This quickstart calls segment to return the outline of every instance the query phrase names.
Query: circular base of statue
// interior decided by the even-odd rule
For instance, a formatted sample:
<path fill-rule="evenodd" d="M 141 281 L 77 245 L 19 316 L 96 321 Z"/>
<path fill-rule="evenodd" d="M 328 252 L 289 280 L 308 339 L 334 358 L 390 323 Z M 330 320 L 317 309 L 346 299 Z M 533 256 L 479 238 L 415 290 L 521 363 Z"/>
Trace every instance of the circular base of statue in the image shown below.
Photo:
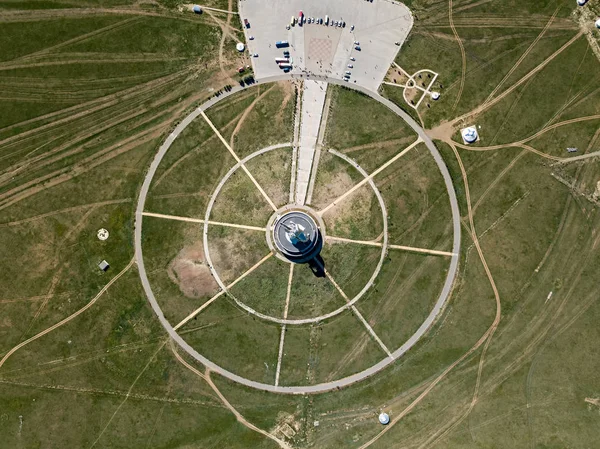
<path fill-rule="evenodd" d="M 278 216 L 273 223 L 273 242 L 277 250 L 287 259 L 292 262 L 299 263 L 304 263 L 316 257 L 321 250 L 323 242 L 322 236 L 316 221 L 311 215 L 302 210 L 291 210 Z"/>

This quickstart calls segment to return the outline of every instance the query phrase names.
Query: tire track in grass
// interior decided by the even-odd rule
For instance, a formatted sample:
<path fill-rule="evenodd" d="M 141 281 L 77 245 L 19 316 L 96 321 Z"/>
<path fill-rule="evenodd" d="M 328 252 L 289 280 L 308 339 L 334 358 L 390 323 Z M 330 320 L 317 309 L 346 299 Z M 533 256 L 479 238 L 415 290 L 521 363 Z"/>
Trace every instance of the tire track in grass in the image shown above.
<path fill-rule="evenodd" d="M 474 243 L 494 294 L 496 305 L 496 311 L 494 320 L 488 329 L 472 347 L 464 354 L 450 365 L 426 387 L 424 391 L 403 410 L 381 431 L 374 437 L 366 443 L 361 445 L 359 449 L 366 449 L 378 440 L 386 433 L 397 423 L 413 410 L 453 369 L 469 357 L 483 345 L 483 349 L 480 358 L 478 368 L 476 386 L 472 399 L 467 412 L 462 415 L 461 421 L 467 416 L 477 402 L 485 358 L 486 353 L 493 336 L 500 322 L 501 316 L 501 307 L 500 296 L 480 246 L 475 229 L 472 211 L 468 179 L 462 160 L 455 146 L 451 144 L 454 153 L 460 168 L 465 189 L 466 202 L 468 210 L 469 226 L 470 235 Z"/>
<path fill-rule="evenodd" d="M 16 226 L 34 221 L 40 220 L 46 218 L 56 215 L 93 207 L 97 207 L 109 205 L 128 203 L 133 201 L 133 198 L 125 198 L 123 199 L 107 200 L 107 201 L 92 203 L 85 204 L 57 210 L 33 216 L 22 219 L 9 222 L 0 223 L 0 228 L 7 227 Z"/>
<path fill-rule="evenodd" d="M 15 61 L 23 61 L 37 57 L 42 55 L 46 55 L 60 48 L 86 40 L 93 37 L 97 37 L 108 32 L 113 31 L 122 27 L 130 24 L 141 19 L 141 17 L 131 17 L 109 25 L 67 40 L 55 45 L 24 55 L 18 57 L 11 60 L 0 63 L 0 67 L 10 66 Z"/>
<path fill-rule="evenodd" d="M 550 26 L 553 22 L 560 8 L 556 8 L 556 9 L 547 24 L 532 43 L 503 78 L 493 91 L 488 96 L 483 103 L 484 104 L 488 103 L 503 85 L 519 66 L 523 61 L 529 54 L 535 46 L 544 35 Z"/>
<path fill-rule="evenodd" d="M 239 119 L 234 129 L 230 138 L 230 146 L 234 149 L 234 141 L 235 137 L 241 129 L 245 121 L 249 115 L 253 110 L 258 102 L 261 100 L 277 86 L 277 84 L 273 84 L 272 86 L 262 93 L 260 93 L 260 86 L 258 86 L 259 94 L 248 107 L 244 110 Z"/>
<path fill-rule="evenodd" d="M 135 95 L 146 93 L 151 93 L 156 89 L 170 84 L 179 82 L 181 78 L 191 73 L 191 68 L 186 68 L 177 72 L 150 82 L 108 95 L 84 104 L 75 106 L 26 121 L 4 128 L 0 131 L 4 131 L 25 125 L 43 119 L 51 118 L 60 113 L 79 109 L 83 107 L 88 107 L 88 109 L 29 130 L 4 139 L 0 140 L 0 146 L 5 146 L 16 143 L 21 144 L 24 138 L 34 135 L 39 137 L 39 132 L 50 129 L 63 124 L 71 124 L 74 120 L 91 115 L 91 114 L 131 99 Z M 0 156 L 1 160 L 13 154 Z"/>
<path fill-rule="evenodd" d="M 124 141 L 111 146 L 77 163 L 70 167 L 56 171 L 28 182 L 26 188 L 18 188 L 19 191 L 10 195 L 3 194 L 0 203 L 0 211 L 26 198 L 36 194 L 44 190 L 70 180 L 118 156 L 134 149 L 159 137 L 162 133 L 168 129 L 169 123 L 164 122 L 148 130 L 132 136 Z"/>
<path fill-rule="evenodd" d="M 452 109 L 455 110 L 461 98 L 464 87 L 466 75 L 466 56 L 463 44 L 454 25 L 453 16 L 453 0 L 449 0 L 449 19 L 450 27 L 460 48 L 462 63 L 461 76 L 459 90 L 458 94 L 456 98 Z"/>
<path fill-rule="evenodd" d="M 41 332 L 22 342 L 10 350 L 0 361 L 0 368 L 2 367 L 8 358 L 18 350 L 30 343 L 47 334 L 69 322 L 94 305 L 98 300 L 109 288 L 113 284 L 131 268 L 135 262 L 135 258 L 133 258 L 126 267 L 114 277 L 101 289 L 99 293 L 84 306 L 80 309 L 66 318 Z"/>
<path fill-rule="evenodd" d="M 171 81 L 178 81 L 176 77 L 188 74 L 189 68 L 184 69 L 143 83 L 98 98 L 63 109 L 49 113 L 7 126 L 0 129 L 0 134 L 16 128 L 20 128 L 41 121 L 48 120 L 61 115 L 73 112 L 74 114 L 54 122 L 43 124 L 44 128 L 38 127 L 6 138 L 0 141 L 0 145 L 6 145 L 20 137 L 28 136 L 35 133 L 41 129 L 45 129 L 60 124 L 69 123 L 73 120 L 82 116 L 86 116 L 103 108 L 108 107 L 103 103 L 109 103 L 107 106 L 117 104 L 111 100 L 128 100 L 130 95 L 138 93 L 146 88 L 159 87 Z M 1 156 L 0 160 L 4 159 L 7 156 Z"/>
<path fill-rule="evenodd" d="M 178 361 L 188 369 L 201 378 L 205 380 L 225 406 L 227 408 L 233 413 L 236 418 L 236 420 L 249 429 L 259 433 L 264 436 L 272 440 L 278 444 L 281 449 L 293 449 L 285 441 L 281 440 L 272 434 L 257 427 L 245 419 L 233 406 L 225 397 L 215 385 L 210 376 L 210 371 L 207 367 L 204 374 L 202 373 L 186 361 L 179 353 L 175 347 L 172 339 L 170 342 L 170 347 L 171 351 Z"/>
<path fill-rule="evenodd" d="M 45 308 L 52 297 L 54 297 L 54 292 L 61 279 L 64 268 L 62 265 L 56 272 L 51 281 L 46 297 L 34 315 L 25 331 L 21 335 L 20 339 L 24 338 L 29 332 Z M 93 207 L 86 211 L 80 219 L 65 235 L 61 240 L 58 247 L 56 248 L 53 265 L 57 266 L 60 260 L 61 253 L 65 245 L 69 242 L 71 238 L 79 233 L 89 217 L 97 208 Z"/>

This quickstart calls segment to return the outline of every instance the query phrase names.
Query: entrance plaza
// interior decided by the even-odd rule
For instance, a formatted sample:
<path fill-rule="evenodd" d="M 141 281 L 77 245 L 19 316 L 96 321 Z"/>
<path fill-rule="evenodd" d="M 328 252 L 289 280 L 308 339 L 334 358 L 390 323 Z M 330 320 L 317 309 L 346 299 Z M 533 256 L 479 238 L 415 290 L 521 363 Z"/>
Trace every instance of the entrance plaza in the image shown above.
<path fill-rule="evenodd" d="M 252 58 L 253 66 L 257 79 L 278 75 L 284 73 L 275 62 L 275 58 L 283 56 L 283 50 L 289 50 L 292 61 L 292 74 L 308 73 L 341 79 L 350 71 L 349 82 L 376 91 L 413 25 L 413 18 L 408 8 L 402 4 L 381 0 L 354 2 L 350 5 L 345 0 L 333 0 L 325 3 L 317 0 L 296 0 L 283 2 L 276 0 L 242 0 L 240 4 L 240 17 L 249 21 L 250 28 L 244 28 L 250 53 L 259 55 Z M 287 27 L 290 23 L 292 16 L 298 17 L 301 10 L 307 18 L 314 18 L 315 22 Z M 325 19 L 327 15 L 330 21 L 345 21 L 345 28 L 316 23 L 317 18 Z M 277 48 L 275 42 L 284 40 L 289 42 L 289 48 Z M 356 49 L 355 41 L 361 49 Z M 348 64 L 354 65 L 349 69 Z"/>

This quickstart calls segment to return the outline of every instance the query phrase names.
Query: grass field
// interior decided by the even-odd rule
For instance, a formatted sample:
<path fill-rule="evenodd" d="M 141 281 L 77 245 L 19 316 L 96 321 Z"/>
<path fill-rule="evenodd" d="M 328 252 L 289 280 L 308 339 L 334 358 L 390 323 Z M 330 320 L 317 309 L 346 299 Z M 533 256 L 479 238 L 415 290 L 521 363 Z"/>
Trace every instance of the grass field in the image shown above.
<path fill-rule="evenodd" d="M 416 111 L 404 102 L 401 88 L 386 86 L 379 91 L 408 111 L 428 131 L 450 171 L 460 206 L 462 242 L 458 272 L 449 301 L 425 336 L 402 357 L 377 374 L 348 387 L 316 395 L 281 395 L 250 389 L 219 376 L 172 347 L 144 293 L 133 257 L 135 206 L 144 175 L 158 148 L 181 119 L 220 89 L 237 83 L 236 68 L 248 62 L 232 48 L 241 35 L 239 16 L 215 12 L 194 15 L 172 0 L 137 2 L 126 0 L 0 0 L 0 252 L 0 448 L 278 448 L 273 436 L 296 448 L 588 449 L 597 446 L 600 419 L 599 344 L 600 190 L 600 60 L 594 44 L 600 37 L 589 20 L 600 13 L 598 0 L 577 11 L 573 0 L 516 1 L 406 0 L 416 21 L 395 62 L 410 74 L 426 68 L 439 74 L 434 87 L 442 93 L 440 101 L 424 101 Z M 288 288 L 289 265 L 272 255 L 181 327 L 180 335 L 199 352 L 225 368 L 259 382 L 275 383 L 282 326 L 256 318 L 235 304 L 233 297 L 262 313 L 283 317 Z M 330 88 L 331 106 L 312 201 L 314 209 L 324 208 L 364 178 L 355 168 L 327 150 L 338 150 L 370 173 L 415 141 L 416 135 L 403 121 L 369 98 L 343 88 Z M 420 144 L 373 178 L 386 204 L 390 244 L 450 251 L 452 239 L 450 205 L 441 175 L 426 148 Z M 415 332 L 439 295 L 451 258 L 389 248 L 379 275 L 355 307 L 389 350 L 395 350 Z M 175 325 L 219 292 L 204 256 L 202 223 L 143 217 L 143 257 L 150 283 L 166 318 Z M 387 357 L 355 312 L 348 311 L 311 325 L 286 326 L 279 385 L 309 385 L 349 376 Z M 163 159 L 152 182 L 145 211 L 202 220 L 217 183 L 237 161 L 200 116 L 176 140 Z M 296 88 L 289 82 L 251 86 L 206 111 L 209 118 L 240 158 L 271 145 L 292 143 Z M 264 232 L 209 224 L 211 260 L 226 284 L 238 279 L 269 253 Z M 323 214 L 329 236 L 381 242 L 382 211 L 367 185 Z M 322 255 L 328 273 L 348 298 L 355 297 L 372 275 L 382 247 L 327 240 Z M 210 219 L 264 228 L 273 210 L 240 168 L 219 194 Z M 331 281 L 301 265 L 294 267 L 287 318 L 312 317 L 335 310 L 347 301 Z M 246 166 L 278 208 L 289 201 L 292 146 L 257 155 Z M 459 129 L 477 124 L 481 140 L 472 146 L 462 145 Z M 237 2 L 212 0 L 202 5 L 237 11 Z M 389 413 L 393 423 L 384 428 L 376 421 L 381 410 Z M 101 227 L 111 232 L 104 243 L 95 235 Z M 111 265 L 106 273 L 96 266 L 105 258 Z"/>

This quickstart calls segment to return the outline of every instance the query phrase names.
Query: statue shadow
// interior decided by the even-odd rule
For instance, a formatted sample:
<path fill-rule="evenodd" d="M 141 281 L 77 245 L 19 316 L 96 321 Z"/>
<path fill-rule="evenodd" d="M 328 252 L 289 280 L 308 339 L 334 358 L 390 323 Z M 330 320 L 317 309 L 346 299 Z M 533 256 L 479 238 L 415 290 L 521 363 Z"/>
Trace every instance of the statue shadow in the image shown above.
<path fill-rule="evenodd" d="M 312 259 L 308 261 L 309 268 L 310 268 L 314 276 L 317 277 L 321 278 L 325 277 L 325 263 L 323 259 L 320 254 L 318 254 Z"/>

